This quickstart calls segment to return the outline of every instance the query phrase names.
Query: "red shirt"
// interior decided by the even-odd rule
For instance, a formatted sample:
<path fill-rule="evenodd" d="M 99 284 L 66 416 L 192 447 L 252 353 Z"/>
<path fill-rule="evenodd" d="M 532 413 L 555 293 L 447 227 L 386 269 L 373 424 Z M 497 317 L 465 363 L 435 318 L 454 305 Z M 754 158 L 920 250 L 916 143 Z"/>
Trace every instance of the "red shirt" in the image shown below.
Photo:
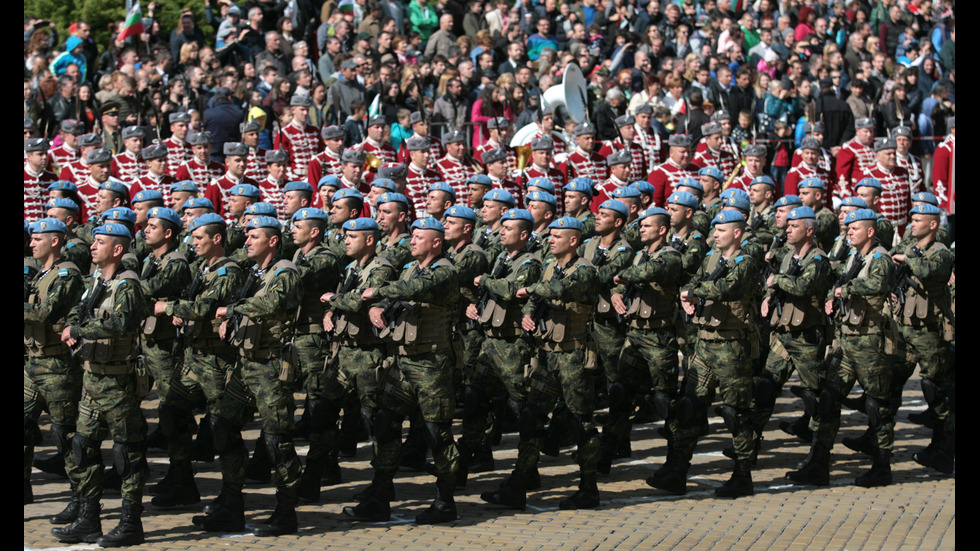
<path fill-rule="evenodd" d="M 440 179 L 453 188 L 456 194 L 456 204 L 463 205 L 469 205 L 469 193 L 466 180 L 476 173 L 472 166 L 468 166 L 459 161 L 448 155 L 438 160 L 436 164 L 436 170 L 440 175 Z"/>
<path fill-rule="evenodd" d="M 905 227 L 909 220 L 909 211 L 912 207 L 911 200 L 912 191 L 908 171 L 904 168 L 896 166 L 891 172 L 887 172 L 877 163 L 871 169 L 862 174 L 860 178 L 876 178 L 882 185 L 882 192 L 877 211 L 894 223 L 900 234 L 904 234 Z"/>
<path fill-rule="evenodd" d="M 952 186 L 954 174 L 953 170 L 954 162 L 955 136 L 949 135 L 934 151 L 932 175 L 934 192 L 939 201 L 939 206 L 951 214 L 955 214 L 955 191 Z"/>
<path fill-rule="evenodd" d="M 265 159 L 266 149 L 257 147 L 253 149 L 250 145 L 248 154 L 246 158 L 246 163 L 245 176 L 249 177 L 256 181 L 264 180 L 268 174 L 267 166 Z"/>
<path fill-rule="evenodd" d="M 164 174 L 159 179 L 152 177 L 147 171 L 142 177 L 132 182 L 130 186 L 130 198 L 132 199 L 139 192 L 145 190 L 153 190 L 158 191 L 162 194 L 165 206 L 172 209 L 174 203 L 170 193 L 170 185 L 178 181 L 176 178 L 168 174 Z"/>
<path fill-rule="evenodd" d="M 29 165 L 25 164 L 24 171 L 24 217 L 25 221 L 32 223 L 39 220 L 44 217 L 46 210 L 44 203 L 48 198 L 47 186 L 59 179 L 52 171 L 43 169 L 38 173 L 32 172 Z"/>
<path fill-rule="evenodd" d="M 609 174 L 605 158 L 601 156 L 598 152 L 594 152 L 587 154 L 576 146 L 568 156 L 565 162 L 558 168 L 563 171 L 568 182 L 577 177 L 586 177 L 591 179 L 595 183 L 601 182 L 607 179 Z"/>
<path fill-rule="evenodd" d="M 669 159 L 652 170 L 647 181 L 656 187 L 653 196 L 653 205 L 662 207 L 676 186 L 677 182 L 686 177 L 697 177 L 697 172 L 699 169 L 695 164 L 689 164 L 683 168 L 675 164 L 673 160 Z"/>
<path fill-rule="evenodd" d="M 645 180 L 649 173 L 648 166 L 646 162 L 643 147 L 635 141 L 629 144 L 629 148 L 632 160 L 630 167 L 629 177 L 631 181 Z M 627 146 L 622 142 L 622 138 L 616 138 L 616 139 L 604 142 L 602 146 L 599 150 L 599 154 L 605 158 L 617 151 L 625 149 Z"/>
<path fill-rule="evenodd" d="M 317 128 L 311 125 L 300 124 L 295 119 L 274 136 L 274 149 L 283 149 L 289 152 L 289 164 L 286 177 L 290 181 L 298 181 L 307 180 L 307 170 L 314 156 L 324 149 L 324 144 Z M 315 189 L 318 182 L 312 182 Z"/>
<path fill-rule="evenodd" d="M 308 168 L 306 172 L 307 177 L 307 181 L 314 189 L 318 189 L 319 180 L 324 176 L 331 175 L 340 178 L 342 174 L 343 162 L 342 164 L 340 153 L 334 153 L 328 148 L 312 158 L 308 164 Z"/>
<path fill-rule="evenodd" d="M 175 175 L 177 181 L 190 180 L 194 181 L 200 190 L 205 187 L 214 179 L 220 178 L 225 172 L 225 166 L 215 161 L 209 161 L 206 165 L 194 156 L 189 160 L 182 164 Z"/>
<path fill-rule="evenodd" d="M 832 192 L 835 197 L 842 198 L 853 196 L 853 185 L 861 179 L 861 174 L 871 168 L 876 162 L 876 157 L 872 148 L 859 142 L 854 138 L 842 146 L 838 153 L 835 167 L 838 180 L 836 185 Z"/>
<path fill-rule="evenodd" d="M 162 142 L 166 146 L 168 151 L 167 164 L 167 173 L 174 177 L 183 163 L 193 158 L 193 150 L 191 146 L 184 141 L 177 139 L 174 135 Z"/>
<path fill-rule="evenodd" d="M 258 183 L 254 180 L 245 176 L 239 180 L 227 173 L 222 176 L 213 180 L 207 187 L 204 194 L 205 198 L 209 199 L 215 208 L 215 212 L 224 218 L 229 211 L 229 190 L 235 186 L 241 184 L 249 184 L 258 187 Z"/>
<path fill-rule="evenodd" d="M 407 163 L 407 182 L 405 195 L 410 201 L 414 208 L 409 210 L 414 212 L 415 219 L 427 217 L 426 209 L 428 190 L 429 187 L 440 179 L 439 173 L 434 170 L 427 168 L 423 170 L 419 170 L 413 163 Z"/>
<path fill-rule="evenodd" d="M 114 156 L 110 164 L 110 174 L 116 178 L 124 182 L 131 182 L 137 179 L 146 170 L 146 164 L 139 155 L 135 155 L 126 150 Z"/>

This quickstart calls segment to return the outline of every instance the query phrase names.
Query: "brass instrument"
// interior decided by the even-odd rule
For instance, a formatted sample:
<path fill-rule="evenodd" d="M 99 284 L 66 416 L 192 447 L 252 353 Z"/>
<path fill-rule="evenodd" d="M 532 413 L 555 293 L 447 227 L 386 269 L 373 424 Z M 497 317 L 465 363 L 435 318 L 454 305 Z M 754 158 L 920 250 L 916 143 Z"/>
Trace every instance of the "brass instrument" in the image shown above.
<path fill-rule="evenodd" d="M 377 169 L 384 164 L 383 159 L 374 155 L 370 153 L 366 153 L 366 161 L 364 165 L 364 172 L 370 171 L 371 172 L 377 172 Z"/>
<path fill-rule="evenodd" d="M 517 159 L 516 166 L 517 170 L 523 171 L 529 163 L 532 153 L 531 145 L 519 145 L 514 147 L 517 155 Z"/>
<path fill-rule="evenodd" d="M 734 181 L 745 165 L 744 156 L 736 165 L 732 172 L 729 176 L 724 183 L 721 191 L 723 191 L 729 187 L 733 181 Z"/>

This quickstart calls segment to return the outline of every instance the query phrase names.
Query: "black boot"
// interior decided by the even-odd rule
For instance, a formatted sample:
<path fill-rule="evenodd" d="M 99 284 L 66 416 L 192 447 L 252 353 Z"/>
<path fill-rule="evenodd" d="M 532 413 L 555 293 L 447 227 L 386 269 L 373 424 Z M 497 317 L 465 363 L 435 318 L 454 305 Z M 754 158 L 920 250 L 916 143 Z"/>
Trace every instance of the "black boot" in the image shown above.
<path fill-rule="evenodd" d="M 143 508 L 141 504 L 124 499 L 122 502 L 122 517 L 118 525 L 107 534 L 97 539 L 97 544 L 102 547 L 119 547 L 137 545 L 143 543 L 145 539 L 141 519 L 141 515 Z"/>
<path fill-rule="evenodd" d="M 473 452 L 465 445 L 460 442 L 457 442 L 458 457 L 456 478 L 455 483 L 455 488 L 465 488 L 467 483 L 470 463 L 473 457 Z"/>
<path fill-rule="evenodd" d="M 147 436 L 145 440 L 145 444 L 148 449 L 158 449 L 166 451 L 168 448 L 168 442 L 167 438 L 164 434 L 159 425 L 151 432 Z"/>
<path fill-rule="evenodd" d="M 866 410 L 867 394 L 862 394 L 856 398 L 845 397 L 840 401 L 843 405 L 849 408 L 864 413 Z"/>
<path fill-rule="evenodd" d="M 400 463 L 400 467 L 409 471 L 424 471 L 426 466 L 427 448 L 425 443 L 424 428 L 424 421 L 420 418 L 412 420 L 408 434 L 402 446 L 402 457 Z"/>
<path fill-rule="evenodd" d="M 490 472 L 495 470 L 495 464 L 489 440 L 484 440 L 482 446 L 474 452 L 469 465 L 469 472 L 474 473 Z"/>
<path fill-rule="evenodd" d="M 728 481 L 723 485 L 715 490 L 716 497 L 735 498 L 754 494 L 753 485 L 751 475 L 751 469 L 748 462 L 736 460 L 733 473 Z"/>
<path fill-rule="evenodd" d="M 194 516 L 192 520 L 193 524 L 199 528 L 206 531 L 233 532 L 245 532 L 244 513 L 244 497 L 241 490 L 233 490 L 227 487 L 223 487 L 219 496 L 215 501 L 209 504 L 210 512 L 206 506 L 206 514 Z"/>
<path fill-rule="evenodd" d="M 353 507 L 344 507 L 343 512 L 349 519 L 373 522 L 382 522 L 390 520 L 390 502 L 394 494 L 393 480 L 389 477 L 375 473 L 370 489 L 370 493 L 357 505 Z"/>
<path fill-rule="evenodd" d="M 454 489 L 451 477 L 447 479 L 437 480 L 436 487 L 436 496 L 434 501 L 426 511 L 416 517 L 415 522 L 420 525 L 445 523 L 457 520 L 457 511 L 453 496 Z"/>
<path fill-rule="evenodd" d="M 795 436 L 801 440 L 808 443 L 812 442 L 813 436 L 813 432 L 809 427 L 810 415 L 806 414 L 791 422 L 785 421 L 780 421 L 779 426 L 782 431 L 790 435 Z"/>
<path fill-rule="evenodd" d="M 944 434 L 945 421 L 936 421 L 933 427 L 933 434 L 931 443 L 924 449 L 914 453 L 913 457 L 916 462 L 922 465 L 939 471 L 945 474 L 952 474 L 955 466 L 954 457 L 954 443 L 951 436 Z"/>
<path fill-rule="evenodd" d="M 600 506 L 599 493 L 597 487 L 597 478 L 595 474 L 590 475 L 582 475 L 580 480 L 579 489 L 573 495 L 558 503 L 561 510 L 595 509 Z"/>
<path fill-rule="evenodd" d="M 934 428 L 937 419 L 934 410 L 930 407 L 921 412 L 913 412 L 908 415 L 908 421 L 912 423 L 925 426 L 928 428 Z"/>
<path fill-rule="evenodd" d="M 47 459 L 39 459 L 35 457 L 33 463 L 33 467 L 38 469 L 46 473 L 55 475 L 63 478 L 67 478 L 67 474 L 65 470 L 65 462 L 64 457 L 60 452 L 56 452 L 54 455 Z"/>
<path fill-rule="evenodd" d="M 324 460 L 323 468 L 320 483 L 321 486 L 331 486 L 339 484 L 342 482 L 341 468 L 338 461 L 339 451 L 335 451 L 328 454 Z"/>
<path fill-rule="evenodd" d="M 200 494 L 195 481 L 192 467 L 190 462 L 180 462 L 171 465 L 173 475 L 167 486 L 162 489 L 164 490 L 151 500 L 151 504 L 155 507 L 166 509 L 197 504 L 201 501 Z"/>
<path fill-rule="evenodd" d="M 321 486 L 321 482 L 323 467 L 323 460 L 308 459 L 297 486 L 297 496 L 299 500 L 305 503 L 315 503 L 319 501 Z"/>
<path fill-rule="evenodd" d="M 262 524 L 254 524 L 247 526 L 255 536 L 265 537 L 296 533 L 298 529 L 298 524 L 296 512 L 297 498 L 293 496 L 288 497 L 278 490 L 276 496 L 277 504 L 275 510 L 266 522 Z"/>
<path fill-rule="evenodd" d="M 375 486 L 378 479 L 376 476 L 369 485 L 362 490 L 352 495 L 352 500 L 359 502 L 366 500 L 369 497 L 375 492 Z M 390 496 L 389 500 L 393 500 L 396 499 L 393 484 L 392 482 L 387 490 Z"/>
<path fill-rule="evenodd" d="M 686 459 L 677 452 L 669 450 L 664 467 L 656 471 L 653 476 L 646 479 L 647 484 L 655 488 L 663 490 L 675 495 L 685 495 L 687 490 L 686 483 L 687 472 L 690 466 L 689 459 Z"/>
<path fill-rule="evenodd" d="M 273 465 L 269 450 L 265 443 L 264 432 L 262 432 L 255 442 L 254 451 L 247 464 L 245 472 L 246 479 L 262 483 L 267 483 L 271 481 Z"/>
<path fill-rule="evenodd" d="M 809 454 L 804 462 L 797 471 L 788 472 L 786 476 L 795 483 L 806 485 L 828 486 L 830 483 L 829 477 L 830 463 L 830 450 L 819 442 L 815 440 Z"/>
<path fill-rule="evenodd" d="M 888 485 L 892 483 L 892 476 L 890 466 L 891 451 L 879 450 L 875 456 L 870 470 L 857 477 L 855 481 L 855 485 L 868 488 Z"/>
<path fill-rule="evenodd" d="M 209 418 L 210 414 L 207 414 L 202 420 L 198 427 L 197 435 L 193 444 L 192 460 L 202 462 L 213 462 L 215 458 L 214 438 L 212 432 L 211 423 Z"/>
<path fill-rule="evenodd" d="M 62 543 L 95 543 L 102 535 L 102 530 L 100 516 L 100 504 L 95 500 L 91 498 L 80 496 L 79 512 L 76 519 L 66 527 L 56 527 L 51 530 L 52 535 Z"/>
<path fill-rule="evenodd" d="M 77 492 L 77 487 L 73 484 L 70 489 L 71 491 L 71 500 L 67 506 L 59 513 L 49 518 L 50 523 L 59 525 L 64 524 L 69 524 L 75 521 L 78 517 L 80 509 L 80 498 Z"/>
<path fill-rule="evenodd" d="M 523 510 L 526 508 L 526 491 L 528 484 L 528 479 L 527 474 L 515 470 L 506 482 L 505 481 L 497 491 L 487 492 L 481 493 L 481 499 L 488 503 L 514 509 Z"/>
<path fill-rule="evenodd" d="M 172 484 L 175 473 L 175 468 L 173 463 L 169 463 L 167 472 L 164 477 L 160 479 L 157 483 L 149 487 L 147 491 L 148 495 L 157 496 L 167 493 Z"/>
<path fill-rule="evenodd" d="M 874 458 L 877 453 L 877 442 L 876 433 L 870 426 L 861 436 L 856 438 L 848 437 L 842 438 L 842 443 L 848 448 L 854 451 L 862 453 Z"/>
<path fill-rule="evenodd" d="M 106 469 L 105 468 L 103 479 L 103 490 L 113 490 L 117 492 L 121 492 L 122 479 L 114 465 Z"/>

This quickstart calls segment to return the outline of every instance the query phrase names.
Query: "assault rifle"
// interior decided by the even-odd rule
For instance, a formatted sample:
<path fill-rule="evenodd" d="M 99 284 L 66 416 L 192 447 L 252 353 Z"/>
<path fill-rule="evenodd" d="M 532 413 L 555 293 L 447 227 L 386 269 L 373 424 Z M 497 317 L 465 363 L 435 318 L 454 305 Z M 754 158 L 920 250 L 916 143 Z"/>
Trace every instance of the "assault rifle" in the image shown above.
<path fill-rule="evenodd" d="M 786 291 L 776 288 L 772 294 L 769 301 L 770 309 L 776 312 L 777 319 L 782 317 L 783 305 L 787 297 Z M 789 276 L 798 276 L 802 268 L 802 264 L 799 258 L 793 257 L 784 275 Z"/>
<path fill-rule="evenodd" d="M 852 279 L 856 278 L 862 269 L 865 261 L 863 255 L 855 252 L 855 257 L 849 270 L 844 271 L 835 283 L 833 287 L 835 289 L 841 287 Z M 834 308 L 840 318 L 847 318 L 848 312 L 847 303 L 843 297 L 835 297 L 834 302 Z"/>

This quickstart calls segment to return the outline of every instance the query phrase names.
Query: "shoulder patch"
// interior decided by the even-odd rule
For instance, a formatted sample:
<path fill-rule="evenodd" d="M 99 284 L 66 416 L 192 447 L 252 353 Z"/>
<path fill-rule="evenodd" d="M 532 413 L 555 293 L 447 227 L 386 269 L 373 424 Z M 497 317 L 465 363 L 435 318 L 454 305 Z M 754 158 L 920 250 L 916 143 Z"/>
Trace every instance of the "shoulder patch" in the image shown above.
<path fill-rule="evenodd" d="M 818 261 L 822 259 L 822 256 L 818 254 L 813 256 L 814 260 L 816 260 Z"/>
<path fill-rule="evenodd" d="M 553 258 L 551 258 L 547 260 L 546 259 L 545 264 L 549 264 L 554 262 L 556 260 Z"/>
<path fill-rule="evenodd" d="M 617 249 L 619 251 L 624 251 L 626 250 L 626 246 L 622 246 Z"/>
<path fill-rule="evenodd" d="M 414 262 L 412 262 L 405 264 L 403 267 L 403 269 L 406 269 L 410 267 L 413 263 Z"/>
<path fill-rule="evenodd" d="M 873 258 L 874 259 L 876 260 L 882 256 L 883 255 L 879 252 L 875 252 L 877 253 L 874 253 Z"/>
<path fill-rule="evenodd" d="M 734 260 L 735 263 L 739 263 L 743 261 L 744 259 L 744 257 L 740 255 L 741 256 L 736 257 Z"/>
<path fill-rule="evenodd" d="M 527 264 L 532 263 L 532 259 L 528 259 L 524 261 L 521 265 L 523 265 Z"/>
<path fill-rule="evenodd" d="M 714 253 L 715 249 L 710 249 L 706 254 L 706 256 L 710 256 Z"/>
<path fill-rule="evenodd" d="M 350 269 L 356 262 L 357 261 L 352 261 L 352 262 L 348 264 L 345 268 L 346 269 Z"/>
<path fill-rule="evenodd" d="M 70 240 L 67 244 L 66 242 L 65 248 L 68 249 L 75 247 L 75 243 L 71 241 Z"/>
<path fill-rule="evenodd" d="M 24 266 L 24 274 L 27 275 L 30 273 L 30 269 L 28 266 Z"/>
<path fill-rule="evenodd" d="M 216 272 L 217 276 L 222 276 L 226 274 L 227 272 L 227 268 L 225 267 L 220 267 Z"/>
<path fill-rule="evenodd" d="M 69 271 L 67 268 L 59 269 L 58 276 L 62 278 L 67 277 L 68 277 L 69 273 Z"/>

